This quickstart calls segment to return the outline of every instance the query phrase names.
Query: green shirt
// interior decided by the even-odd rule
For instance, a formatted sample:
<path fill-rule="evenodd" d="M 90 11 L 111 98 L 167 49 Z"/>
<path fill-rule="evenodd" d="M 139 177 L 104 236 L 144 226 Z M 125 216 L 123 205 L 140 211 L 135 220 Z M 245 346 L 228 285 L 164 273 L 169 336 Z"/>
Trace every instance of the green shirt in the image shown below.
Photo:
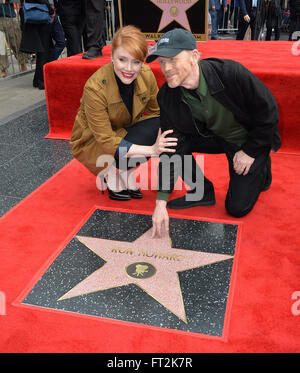
<path fill-rule="evenodd" d="M 214 98 L 212 97 L 210 93 L 200 65 L 199 67 L 200 73 L 200 79 L 198 88 L 194 91 L 198 97 L 195 97 L 191 91 L 185 88 L 181 87 L 182 92 L 186 102 L 188 103 L 192 111 L 193 117 L 206 124 L 206 128 L 213 132 L 216 135 L 222 138 L 226 141 L 241 146 L 246 141 L 247 131 L 239 122 L 237 122 L 232 112 L 227 109 Z"/>

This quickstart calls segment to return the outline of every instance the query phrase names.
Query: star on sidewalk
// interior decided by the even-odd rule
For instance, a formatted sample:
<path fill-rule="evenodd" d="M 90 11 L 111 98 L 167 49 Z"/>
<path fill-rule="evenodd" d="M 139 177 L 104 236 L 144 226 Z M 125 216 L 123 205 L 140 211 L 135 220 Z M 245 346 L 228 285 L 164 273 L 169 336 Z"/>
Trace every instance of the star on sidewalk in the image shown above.
<path fill-rule="evenodd" d="M 106 261 L 105 264 L 82 281 L 61 297 L 58 300 L 62 300 L 78 296 L 134 283 L 169 310 L 186 323 L 187 322 L 178 273 L 184 271 L 233 258 L 234 256 L 181 249 L 172 248 L 171 240 L 168 234 L 161 238 L 151 238 L 151 234 L 152 230 L 150 229 L 133 242 L 116 241 L 90 237 L 76 236 L 77 239 L 100 257 Z"/>
<path fill-rule="evenodd" d="M 187 10 L 195 4 L 199 0 L 188 0 L 184 2 L 180 3 L 178 1 L 170 2 L 169 1 L 164 3 L 162 0 L 150 0 L 153 4 L 160 8 L 163 12 L 159 27 L 158 32 L 173 21 L 175 21 L 188 30 L 191 31 L 188 19 L 186 13 Z"/>

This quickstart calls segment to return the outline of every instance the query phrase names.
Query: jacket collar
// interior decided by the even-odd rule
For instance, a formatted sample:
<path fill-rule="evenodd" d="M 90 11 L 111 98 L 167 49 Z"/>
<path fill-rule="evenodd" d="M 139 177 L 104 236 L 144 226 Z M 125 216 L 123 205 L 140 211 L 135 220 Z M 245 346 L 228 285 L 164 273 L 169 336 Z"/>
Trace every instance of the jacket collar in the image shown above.
<path fill-rule="evenodd" d="M 211 95 L 214 95 L 223 91 L 225 88 L 217 73 L 209 62 L 204 59 L 200 61 L 201 68 Z"/>

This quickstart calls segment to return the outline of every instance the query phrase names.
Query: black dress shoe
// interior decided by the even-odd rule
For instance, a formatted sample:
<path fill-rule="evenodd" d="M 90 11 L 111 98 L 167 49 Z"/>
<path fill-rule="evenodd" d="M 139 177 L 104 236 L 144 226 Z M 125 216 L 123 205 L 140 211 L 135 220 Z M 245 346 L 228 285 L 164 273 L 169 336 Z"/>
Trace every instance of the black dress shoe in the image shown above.
<path fill-rule="evenodd" d="M 189 194 L 193 194 L 195 190 L 191 191 L 188 191 L 187 194 L 181 197 L 172 200 L 167 203 L 167 207 L 173 209 L 184 209 L 199 206 L 207 206 L 214 205 L 215 203 L 215 197 L 214 190 L 212 187 L 210 190 L 206 192 L 201 200 L 191 201 L 186 200 L 186 195 Z"/>
<path fill-rule="evenodd" d="M 82 58 L 85 59 L 92 59 L 103 56 L 102 50 L 98 48 L 92 47 L 90 48 L 89 48 L 87 52 L 82 55 Z"/>
<path fill-rule="evenodd" d="M 131 197 L 127 190 L 123 190 L 119 192 L 115 192 L 110 189 L 107 187 L 108 192 L 109 196 L 110 199 L 122 201 L 126 201 L 131 199 Z"/>
<path fill-rule="evenodd" d="M 127 189 L 127 191 L 132 198 L 134 198 L 139 199 L 143 197 L 143 196 L 142 192 L 138 189 Z"/>
<path fill-rule="evenodd" d="M 45 89 L 44 84 L 44 82 L 39 82 L 38 85 L 39 90 L 44 90 Z"/>
<path fill-rule="evenodd" d="M 131 197 L 127 190 L 123 190 L 118 192 L 116 192 L 112 190 L 107 186 L 107 187 L 108 194 L 110 199 L 122 201 L 126 201 L 131 199 Z M 107 182 L 105 178 L 101 178 L 102 190 L 103 195 L 104 193 L 103 182 L 107 185 Z"/>
<path fill-rule="evenodd" d="M 38 82 L 34 81 L 33 82 L 33 87 L 38 88 L 39 84 Z"/>

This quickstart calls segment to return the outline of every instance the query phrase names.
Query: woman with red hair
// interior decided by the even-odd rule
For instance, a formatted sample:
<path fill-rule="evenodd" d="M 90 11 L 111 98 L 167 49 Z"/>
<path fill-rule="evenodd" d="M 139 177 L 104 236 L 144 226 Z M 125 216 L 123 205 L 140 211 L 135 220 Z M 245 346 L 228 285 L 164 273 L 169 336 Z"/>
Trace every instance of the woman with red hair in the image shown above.
<path fill-rule="evenodd" d="M 137 163 L 137 158 L 141 162 L 152 156 L 158 156 L 163 152 L 173 152 L 172 146 L 176 145 L 176 139 L 165 136 L 173 131 L 166 131 L 162 134 L 160 130 L 159 107 L 156 98 L 158 89 L 155 77 L 150 67 L 144 64 L 148 51 L 148 46 L 144 34 L 134 26 L 126 26 L 119 29 L 114 36 L 112 43 L 111 56 L 111 62 L 98 69 L 88 80 L 85 85 L 79 109 L 75 121 L 70 142 L 72 154 L 94 174 L 100 177 L 103 191 L 103 181 L 107 186 L 110 199 L 127 200 L 134 198 L 142 198 L 142 192 L 136 187 L 133 173 Z"/>

